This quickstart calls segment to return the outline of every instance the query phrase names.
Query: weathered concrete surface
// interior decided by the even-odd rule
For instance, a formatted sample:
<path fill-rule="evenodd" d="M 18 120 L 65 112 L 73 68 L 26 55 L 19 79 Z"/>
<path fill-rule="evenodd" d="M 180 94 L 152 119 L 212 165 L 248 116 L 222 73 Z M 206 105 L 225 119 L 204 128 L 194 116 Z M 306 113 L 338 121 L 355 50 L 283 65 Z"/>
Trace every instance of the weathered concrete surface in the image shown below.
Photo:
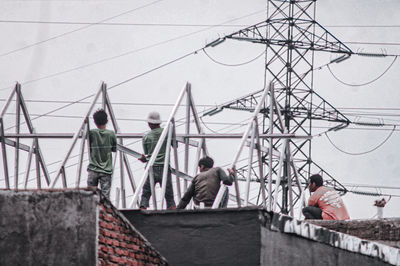
<path fill-rule="evenodd" d="M 317 225 L 336 231 L 359 237 L 359 238 L 371 240 L 386 244 L 395 247 L 400 248 L 400 218 L 387 218 L 383 219 L 354 220 L 341 221 L 313 220 L 308 221 L 313 224 Z"/>
<path fill-rule="evenodd" d="M 123 210 L 122 212 L 130 221 L 152 244 L 168 261 L 172 265 L 258 265 L 260 261 L 260 231 L 259 214 L 258 209 L 235 209 L 229 210 L 160 211 Z"/>
<path fill-rule="evenodd" d="M 132 210 L 126 210 L 122 212 L 130 221 L 167 259 L 173 265 L 331 265 L 400 265 L 400 250 L 392 247 L 334 231 L 286 216 L 267 212 L 261 209 L 246 209 L 203 210 L 191 211 L 161 211 L 157 212 Z"/>
<path fill-rule="evenodd" d="M 17 192 L 3 189 L 0 193 L 0 265 L 97 265 L 96 255 L 97 243 L 97 214 L 99 197 L 95 191 L 56 191 L 49 193 L 49 191 L 23 191 Z"/>
<path fill-rule="evenodd" d="M 262 233 L 262 252 L 261 265 L 333 265 L 400 265 L 400 250 L 395 248 L 361 239 L 356 237 L 326 229 L 303 221 L 299 221 L 287 216 L 276 214 L 272 215 L 264 214 L 264 219 Z"/>

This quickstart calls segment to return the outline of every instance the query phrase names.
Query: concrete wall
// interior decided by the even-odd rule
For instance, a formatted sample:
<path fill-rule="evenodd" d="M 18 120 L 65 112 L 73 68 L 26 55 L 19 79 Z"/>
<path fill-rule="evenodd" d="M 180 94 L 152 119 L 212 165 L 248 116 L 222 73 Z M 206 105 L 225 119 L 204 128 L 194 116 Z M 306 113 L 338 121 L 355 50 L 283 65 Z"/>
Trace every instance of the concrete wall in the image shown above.
<path fill-rule="evenodd" d="M 109 201 L 102 196 L 99 191 L 89 189 L 85 190 L 46 190 L 16 191 L 6 190 L 0 191 L 0 265 L 118 265 L 167 265 L 166 259 L 156 250 L 152 246 Z"/>
<path fill-rule="evenodd" d="M 258 218 L 258 210 L 243 210 L 227 210 L 169 211 L 162 211 L 156 212 L 150 211 L 128 210 L 122 212 L 139 231 L 151 242 L 153 246 L 163 254 L 171 265 L 258 265 L 260 260 L 260 224 Z"/>
<path fill-rule="evenodd" d="M 318 242 L 284 233 L 273 231 L 266 227 L 262 227 L 261 234 L 262 243 L 261 252 L 261 265 L 287 265 L 308 266 L 313 265 L 336 266 L 343 266 L 347 265 L 354 266 L 358 265 L 369 266 L 388 265 L 387 263 L 383 262 L 376 258 L 366 256 L 347 251 L 324 244 Z"/>
<path fill-rule="evenodd" d="M 87 191 L 76 192 L 72 191 L 45 192 L 31 191 L 22 192 L 6 191 L 0 191 L 0 265 L 96 265 L 96 225 L 98 201 L 99 199 L 95 192 Z"/>
<path fill-rule="evenodd" d="M 400 218 L 386 218 L 382 219 L 367 219 L 353 220 L 339 221 L 317 220 L 311 220 L 310 223 L 317 225 L 336 231 L 356 236 L 360 238 L 365 239 L 376 241 L 395 247 L 400 248 Z"/>
<path fill-rule="evenodd" d="M 223 209 L 225 210 L 165 211 L 154 212 L 150 211 L 126 210 L 122 212 L 130 221 L 167 259 L 171 265 L 306 265 L 400 265 L 400 250 L 384 245 L 326 229 L 303 221 L 299 221 L 287 216 L 267 212 L 261 209 Z"/>

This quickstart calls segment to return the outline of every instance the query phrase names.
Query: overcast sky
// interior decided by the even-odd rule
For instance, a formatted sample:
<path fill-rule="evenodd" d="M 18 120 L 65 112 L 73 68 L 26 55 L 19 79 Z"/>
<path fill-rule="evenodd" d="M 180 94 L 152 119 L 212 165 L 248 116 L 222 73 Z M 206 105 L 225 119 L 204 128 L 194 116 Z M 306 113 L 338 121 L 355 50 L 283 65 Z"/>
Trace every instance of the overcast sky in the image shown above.
<path fill-rule="evenodd" d="M 1 0 L 0 29 L 3 37 L 0 48 L 0 108 L 17 80 L 22 84 L 22 90 L 32 117 L 49 112 L 67 103 L 37 102 L 37 100 L 54 101 L 76 101 L 96 92 L 103 81 L 112 86 L 201 47 L 214 39 L 265 19 L 266 0 L 239 1 L 235 0 L 202 1 L 165 0 L 151 1 L 12 1 Z M 166 121 L 179 93 L 186 81 L 191 82 L 195 101 L 200 111 L 263 88 L 264 62 L 263 57 L 240 67 L 228 67 L 216 64 L 201 52 L 109 90 L 111 102 L 128 104 L 113 104 L 122 132 L 136 133 L 147 131 L 145 120 L 148 111 L 158 110 Z M 400 93 L 398 89 L 400 64 L 397 60 L 385 75 L 369 85 L 354 87 L 344 85 L 335 80 L 326 67 L 314 72 L 314 90 L 353 121 L 384 123 L 383 127 L 351 126 L 347 129 L 328 134 L 334 144 L 346 152 L 363 153 L 375 148 L 390 135 L 394 125 L 400 125 Z M 354 51 L 400 54 L 400 19 L 396 11 L 400 10 L 400 2 L 396 0 L 355 0 L 326 0 L 317 2 L 316 20 Z M 399 126 L 389 139 L 375 151 L 357 156 L 345 154 L 334 148 L 325 136 L 313 138 L 312 159 L 342 183 L 400 187 L 400 156 L 396 148 L 400 145 Z M 331 69 L 342 81 L 352 84 L 363 84 L 381 75 L 393 61 L 393 57 L 377 58 L 354 56 L 343 63 L 332 65 Z M 76 132 L 91 99 L 51 114 L 70 117 L 42 117 L 33 121 L 37 132 Z M 263 52 L 264 46 L 242 42 L 228 41 L 208 51 L 212 57 L 226 64 L 235 64 L 248 61 Z M 244 127 L 228 127 L 230 122 L 236 124 L 250 117 L 251 113 L 227 111 L 223 114 L 204 118 L 209 128 L 205 132 L 242 132 Z M 352 218 L 371 218 L 376 212 L 372 204 L 377 197 L 362 196 L 348 193 L 344 198 Z M 51 171 L 56 171 L 70 144 L 70 140 L 41 140 L 42 151 Z M 239 143 L 211 140 L 208 145 L 217 165 L 230 164 Z M 385 210 L 385 216 L 400 216 L 400 199 L 392 197 Z M 315 65 L 321 65 L 329 62 L 331 54 L 316 55 Z M 132 159 L 132 166 L 138 179 L 144 166 Z M 382 193 L 400 195 L 400 190 L 380 189 Z M 15 118 L 8 114 L 6 124 L 12 126 Z M 140 142 L 129 146 L 141 152 Z M 375 192 L 378 190 L 361 187 L 357 190 Z M 74 170 L 70 176 L 70 185 L 74 183 Z M 36 22 L 76 22 L 72 23 L 32 23 Z M 10 149 L 10 169 L 13 154 Z M 16 112 L 13 105 L 8 113 Z M 81 24 L 103 22 L 97 25 Z M 183 111 L 178 113 L 178 117 L 183 117 Z M 86 182 L 85 171 L 82 184 Z"/>

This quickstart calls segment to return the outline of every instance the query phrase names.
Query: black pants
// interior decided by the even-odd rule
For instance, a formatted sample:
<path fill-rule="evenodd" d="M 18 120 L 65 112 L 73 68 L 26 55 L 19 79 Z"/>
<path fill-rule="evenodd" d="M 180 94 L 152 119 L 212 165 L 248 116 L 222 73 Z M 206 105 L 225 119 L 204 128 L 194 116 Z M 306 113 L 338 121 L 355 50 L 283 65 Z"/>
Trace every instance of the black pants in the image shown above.
<path fill-rule="evenodd" d="M 167 205 L 167 209 L 175 206 L 175 204 L 171 176 L 171 169 L 169 168 L 167 173 L 167 177 L 166 188 L 165 197 Z M 150 177 L 149 175 L 143 187 L 140 206 L 141 207 L 149 208 L 149 200 L 151 196 Z M 159 183 L 161 187 L 162 183 L 162 179 L 164 166 L 162 165 L 156 165 L 152 167 L 153 171 L 154 183 L 155 184 Z"/>
<path fill-rule="evenodd" d="M 319 207 L 309 206 L 302 209 L 302 212 L 305 217 L 305 219 L 322 219 L 322 211 Z"/>

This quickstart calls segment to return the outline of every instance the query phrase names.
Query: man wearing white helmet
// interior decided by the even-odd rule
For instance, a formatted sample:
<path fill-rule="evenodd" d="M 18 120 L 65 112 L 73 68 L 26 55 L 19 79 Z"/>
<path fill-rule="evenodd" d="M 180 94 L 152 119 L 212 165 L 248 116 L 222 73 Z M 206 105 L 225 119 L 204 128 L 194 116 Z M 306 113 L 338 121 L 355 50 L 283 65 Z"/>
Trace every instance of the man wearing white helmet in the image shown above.
<path fill-rule="evenodd" d="M 160 114 L 157 112 L 150 112 L 147 119 L 148 125 L 151 130 L 143 137 L 142 141 L 144 153 L 139 160 L 145 163 L 150 159 L 159 139 L 161 135 L 163 130 L 160 126 L 161 122 Z M 166 141 L 165 139 L 157 156 L 152 168 L 153 168 L 154 184 L 158 183 L 162 184 L 162 178 L 164 166 L 166 146 Z M 168 163 L 167 168 L 168 166 L 168 172 L 167 177 L 165 197 L 168 209 L 176 209 L 173 192 L 171 176 L 171 171 Z M 147 178 L 142 191 L 140 206 L 141 209 L 147 209 L 149 206 L 149 200 L 151 196 L 150 179 L 151 178 Z"/>

